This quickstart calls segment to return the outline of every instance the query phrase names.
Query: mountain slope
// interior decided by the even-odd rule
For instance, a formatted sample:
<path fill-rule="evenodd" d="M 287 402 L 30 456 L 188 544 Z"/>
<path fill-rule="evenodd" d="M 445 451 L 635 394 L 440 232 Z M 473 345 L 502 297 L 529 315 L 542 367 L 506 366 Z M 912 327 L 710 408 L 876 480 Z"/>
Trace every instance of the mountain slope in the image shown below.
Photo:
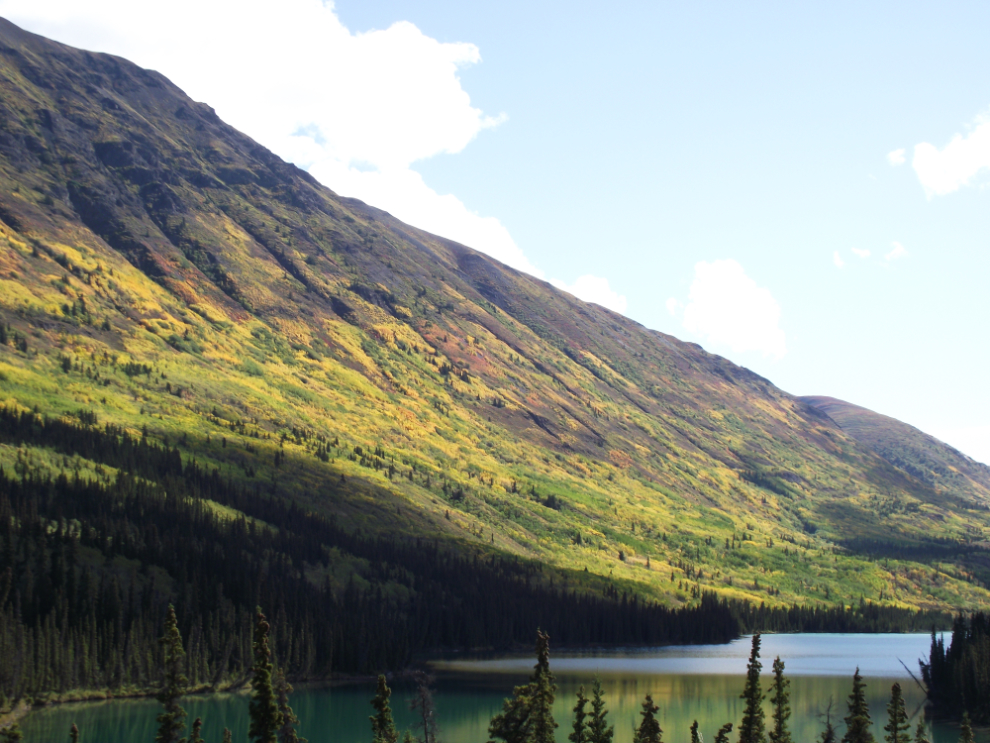
<path fill-rule="evenodd" d="M 977 606 L 989 598 L 973 560 L 989 517 L 962 493 L 944 492 L 894 466 L 815 408 L 726 360 L 573 297 L 471 249 L 411 227 L 361 202 L 339 197 L 217 118 L 162 77 L 118 58 L 71 49 L 0 22 L 0 307 L 9 326 L 0 353 L 0 393 L 7 405 L 109 422 L 166 442 L 238 483 L 284 496 L 358 531 L 443 538 L 468 550 L 505 552 L 605 577 L 673 605 L 695 601 L 703 590 L 759 601 L 833 602 L 867 598 L 917 606 Z M 837 546 L 853 538 L 913 552 L 883 564 Z M 20 460 L 15 446 L 1 446 L 0 463 L 12 468 Z M 933 523 L 943 541 L 929 551 Z"/>
<path fill-rule="evenodd" d="M 905 423 L 844 401 L 825 396 L 807 396 L 800 399 L 828 415 L 849 435 L 872 449 L 889 462 L 940 492 L 971 499 L 976 505 L 990 505 L 990 467 L 974 460 L 943 442 Z"/>

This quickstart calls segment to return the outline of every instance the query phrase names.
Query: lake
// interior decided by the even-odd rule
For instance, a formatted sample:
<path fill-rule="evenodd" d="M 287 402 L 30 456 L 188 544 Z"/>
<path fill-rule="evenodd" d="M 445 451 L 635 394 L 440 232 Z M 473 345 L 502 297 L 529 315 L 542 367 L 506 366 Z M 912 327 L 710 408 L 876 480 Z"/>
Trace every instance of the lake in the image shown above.
<path fill-rule="evenodd" d="M 690 741 L 689 727 L 696 718 L 707 742 L 725 721 L 738 725 L 743 709 L 741 695 L 751 639 L 742 638 L 729 644 L 551 654 L 551 667 L 559 683 L 555 713 L 558 722 L 557 741 L 566 743 L 576 689 L 582 684 L 589 688 L 596 674 L 601 678 L 617 743 L 630 743 L 644 694 L 650 693 L 659 706 L 664 741 Z M 773 658 L 779 654 L 786 664 L 785 673 L 791 680 L 792 732 L 795 743 L 812 743 L 823 727 L 822 716 L 832 701 L 832 718 L 842 736 L 853 671 L 858 666 L 866 680 L 875 737 L 882 742 L 891 684 L 901 682 L 909 716 L 921 709 L 924 695 L 899 662 L 903 661 L 917 676 L 917 659 L 927 656 L 931 636 L 916 634 L 848 635 L 826 634 L 763 635 L 761 658 L 767 687 Z M 438 680 L 436 698 L 442 743 L 484 743 L 488 724 L 514 685 L 525 682 L 536 659 L 523 655 L 491 658 L 448 658 L 431 663 Z M 83 743 L 152 743 L 158 704 L 146 699 L 60 705 L 32 713 L 22 724 L 26 743 L 65 741 L 73 721 L 80 725 Z M 370 743 L 370 700 L 375 689 L 372 681 L 366 683 L 297 689 L 291 704 L 301 720 L 300 733 L 314 743 Z M 202 715 L 207 743 L 219 743 L 223 726 L 232 729 L 235 740 L 246 741 L 248 694 L 235 693 L 185 698 L 183 704 L 191 720 Z M 397 680 L 393 686 L 392 706 L 399 729 L 413 728 L 414 720 L 407 707 L 412 687 Z M 956 743 L 959 730 L 939 725 L 934 732 L 935 743 Z"/>

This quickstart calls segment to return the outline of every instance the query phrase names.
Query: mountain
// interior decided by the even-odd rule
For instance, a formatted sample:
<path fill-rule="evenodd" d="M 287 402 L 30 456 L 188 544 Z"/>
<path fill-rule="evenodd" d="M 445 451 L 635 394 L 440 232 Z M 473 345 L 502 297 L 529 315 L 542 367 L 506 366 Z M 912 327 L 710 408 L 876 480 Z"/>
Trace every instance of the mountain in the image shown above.
<path fill-rule="evenodd" d="M 626 593 L 672 606 L 697 605 L 704 593 L 767 604 L 875 603 L 941 609 L 987 605 L 984 532 L 990 523 L 985 495 L 970 477 L 930 479 L 808 401 L 791 396 L 753 372 L 520 273 L 477 251 L 404 224 L 379 209 L 338 195 L 229 126 L 158 74 L 115 57 L 72 49 L 0 22 L 0 311 L 0 394 L 13 422 L 15 410 L 155 444 L 182 460 L 139 475 L 167 490 L 175 472 L 210 473 L 230 491 L 198 484 L 190 496 L 207 500 L 217 516 L 274 529 L 297 522 L 292 514 L 265 516 L 262 495 L 325 520 L 356 539 L 441 545 L 468 560 L 512 560 L 540 571 L 545 584 L 611 595 Z M 99 447 L 26 437 L 38 421 L 4 428 L 0 465 L 20 477 L 74 477 L 105 483 L 132 470 L 125 460 L 97 454 L 117 446 L 103 438 Z M 360 550 L 341 547 L 341 569 L 306 562 L 298 574 L 340 591 L 402 574 L 377 567 L 367 540 Z M 180 594 L 182 582 L 164 566 L 161 585 Z M 395 594 L 417 595 L 411 578 Z M 111 565 L 112 557 L 92 555 L 92 565 Z M 142 528 L 136 515 L 124 531 Z"/>
<path fill-rule="evenodd" d="M 933 437 L 905 423 L 838 399 L 819 395 L 799 398 L 829 416 L 849 435 L 872 449 L 887 461 L 941 493 L 969 499 L 976 507 L 990 503 L 990 467 L 973 459 Z"/>

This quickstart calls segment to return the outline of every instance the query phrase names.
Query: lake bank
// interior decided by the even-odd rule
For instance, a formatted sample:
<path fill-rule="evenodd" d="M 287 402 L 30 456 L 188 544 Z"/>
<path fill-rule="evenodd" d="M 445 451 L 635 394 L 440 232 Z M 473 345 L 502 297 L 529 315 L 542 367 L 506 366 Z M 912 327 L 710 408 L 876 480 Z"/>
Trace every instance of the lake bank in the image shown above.
<path fill-rule="evenodd" d="M 650 692 L 661 707 L 661 721 L 667 741 L 688 740 L 688 726 L 696 718 L 709 741 L 724 721 L 738 724 L 749 639 L 743 638 L 724 645 L 664 647 L 599 653 L 564 651 L 550 656 L 559 687 L 554 712 L 559 723 L 558 741 L 565 742 L 576 689 L 600 675 L 615 729 L 615 743 L 630 743 L 642 696 Z M 762 659 L 765 674 L 778 653 L 783 658 L 791 685 L 794 740 L 812 740 L 821 728 L 821 717 L 832 701 L 832 719 L 841 731 L 853 672 L 858 664 L 865 678 L 877 740 L 882 740 L 891 683 L 901 682 L 910 715 L 924 704 L 924 696 L 897 659 L 903 660 L 915 673 L 917 658 L 927 654 L 929 635 L 911 635 L 764 635 Z M 506 657 L 479 659 L 440 659 L 431 664 L 437 675 L 437 705 L 444 743 L 476 743 L 487 738 L 487 724 L 515 684 L 525 681 L 535 662 L 531 655 L 516 654 Z M 86 739 L 114 743 L 139 743 L 153 740 L 158 704 L 148 699 L 62 705 L 37 711 L 24 720 L 25 743 L 63 739 L 74 721 L 85 731 Z M 373 685 L 370 679 L 354 683 L 300 688 L 291 701 L 301 721 L 300 732 L 313 743 L 366 743 Z M 221 728 L 228 727 L 242 740 L 247 732 L 247 693 L 225 693 L 183 699 L 190 718 L 203 717 L 205 738 L 219 740 Z M 395 679 L 392 705 L 399 730 L 412 727 L 415 721 L 406 707 L 412 691 L 411 682 Z M 955 743 L 958 732 L 947 726 L 936 726 L 934 743 Z"/>

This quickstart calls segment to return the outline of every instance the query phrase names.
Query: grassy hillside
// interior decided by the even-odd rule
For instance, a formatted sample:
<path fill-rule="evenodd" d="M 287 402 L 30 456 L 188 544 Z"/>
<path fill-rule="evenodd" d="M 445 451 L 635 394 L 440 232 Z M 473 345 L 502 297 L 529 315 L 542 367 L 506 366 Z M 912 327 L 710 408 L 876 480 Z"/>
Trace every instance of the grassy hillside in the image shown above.
<path fill-rule="evenodd" d="M 361 533 L 435 537 L 472 551 L 507 553 L 548 563 L 573 576 L 598 575 L 674 606 L 697 601 L 703 589 L 760 603 L 877 602 L 936 608 L 985 606 L 989 597 L 979 559 L 989 516 L 985 502 L 950 484 L 938 486 L 896 467 L 820 411 L 747 370 L 515 271 L 478 252 L 402 224 L 384 212 L 335 194 L 219 120 L 209 106 L 193 102 L 163 77 L 111 56 L 82 52 L 33 36 L 3 21 L 0 27 L 0 305 L 5 324 L 0 353 L 0 403 L 51 415 L 112 424 L 171 446 L 241 486 L 282 496 Z M 0 462 L 7 472 L 70 470 L 100 478 L 98 463 L 56 456 L 41 446 L 2 444 Z"/>

